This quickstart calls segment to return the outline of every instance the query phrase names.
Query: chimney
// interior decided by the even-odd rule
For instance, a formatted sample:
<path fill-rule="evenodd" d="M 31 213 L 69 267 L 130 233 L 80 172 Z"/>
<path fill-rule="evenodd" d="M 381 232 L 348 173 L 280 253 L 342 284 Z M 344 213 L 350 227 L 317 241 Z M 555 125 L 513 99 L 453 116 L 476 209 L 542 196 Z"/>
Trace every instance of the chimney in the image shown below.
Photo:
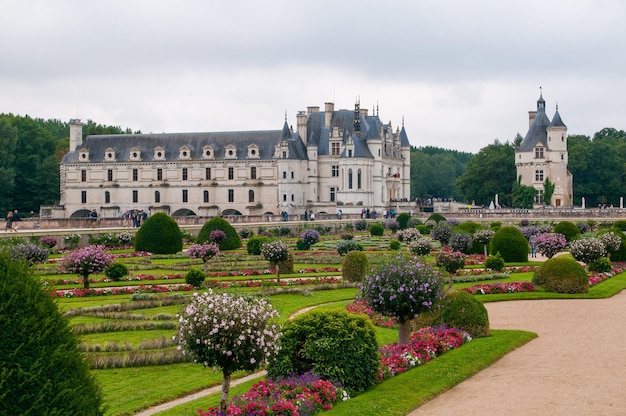
<path fill-rule="evenodd" d="M 325 102 L 325 126 L 326 128 L 330 128 L 331 121 L 334 110 L 334 103 L 329 102 Z"/>
<path fill-rule="evenodd" d="M 83 124 L 80 119 L 71 119 L 69 123 L 70 131 L 70 138 L 69 151 L 75 151 L 83 143 L 82 136 L 82 128 Z"/>
<path fill-rule="evenodd" d="M 532 126 L 532 125 L 537 113 L 537 111 L 529 111 L 529 127 Z"/>
<path fill-rule="evenodd" d="M 319 106 L 311 106 L 307 107 L 307 113 L 310 114 L 319 112 Z"/>
<path fill-rule="evenodd" d="M 304 143 L 307 144 L 308 140 L 307 133 L 307 121 L 308 117 L 306 112 L 304 111 L 299 111 L 296 116 L 297 120 L 297 131 Z"/>

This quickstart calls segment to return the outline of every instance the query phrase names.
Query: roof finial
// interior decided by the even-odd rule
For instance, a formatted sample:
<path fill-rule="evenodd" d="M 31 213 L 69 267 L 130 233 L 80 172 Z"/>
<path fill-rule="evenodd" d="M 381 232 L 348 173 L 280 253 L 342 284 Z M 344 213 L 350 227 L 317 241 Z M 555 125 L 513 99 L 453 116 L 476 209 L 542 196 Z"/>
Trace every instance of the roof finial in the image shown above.
<path fill-rule="evenodd" d="M 404 128 L 405 124 L 405 119 L 403 114 L 402 119 L 402 128 Z"/>
<path fill-rule="evenodd" d="M 556 106 L 556 110 L 558 113 L 558 102 L 557 100 Z"/>
<path fill-rule="evenodd" d="M 542 86 L 540 86 L 540 98 L 542 98 Z"/>
<path fill-rule="evenodd" d="M 379 107 L 378 102 L 377 100 L 376 109 L 376 114 L 378 117 L 379 113 Z"/>
<path fill-rule="evenodd" d="M 285 122 L 287 122 L 287 111 L 285 108 Z"/>

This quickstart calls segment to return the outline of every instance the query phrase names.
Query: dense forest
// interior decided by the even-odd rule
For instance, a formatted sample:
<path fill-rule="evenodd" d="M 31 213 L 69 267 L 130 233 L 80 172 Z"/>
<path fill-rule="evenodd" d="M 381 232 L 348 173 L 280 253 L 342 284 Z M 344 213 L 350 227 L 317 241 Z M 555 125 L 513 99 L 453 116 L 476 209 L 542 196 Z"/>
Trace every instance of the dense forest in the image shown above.
<path fill-rule="evenodd" d="M 487 206 L 497 193 L 500 201 L 505 206 L 528 206 L 535 191 L 517 183 L 514 152 L 522 137 L 518 134 L 512 142 L 495 141 L 475 154 L 428 146 L 411 148 L 411 198 L 444 198 Z M 0 174 L 3 179 L 0 188 L 0 209 L 3 215 L 10 209 L 18 209 L 25 218 L 32 211 L 37 214 L 41 205 L 54 204 L 59 198 L 59 163 L 69 147 L 69 123 L 54 119 L 44 119 L 0 113 Z M 620 197 L 626 196 L 626 132 L 612 128 L 605 128 L 590 137 L 582 135 L 571 135 L 568 140 L 569 168 L 574 178 L 574 205 L 581 205 L 581 197 L 585 197 L 587 208 L 602 204 L 619 206 Z M 89 119 L 83 127 L 83 136 L 94 134 L 118 134 L 141 133 L 116 126 L 103 126 Z"/>

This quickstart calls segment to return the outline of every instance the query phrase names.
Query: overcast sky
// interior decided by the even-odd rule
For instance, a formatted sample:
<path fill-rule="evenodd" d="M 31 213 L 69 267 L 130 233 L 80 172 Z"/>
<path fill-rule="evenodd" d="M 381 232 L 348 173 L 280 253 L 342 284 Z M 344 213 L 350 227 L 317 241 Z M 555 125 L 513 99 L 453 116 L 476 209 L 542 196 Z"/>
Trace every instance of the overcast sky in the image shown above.
<path fill-rule="evenodd" d="M 67 121 L 73 117 L 148 132 L 182 132 L 281 129 L 285 118 L 295 127 L 297 111 L 331 102 L 338 108 L 353 109 L 356 97 L 370 112 L 378 104 L 380 119 L 400 127 L 403 119 L 411 144 L 475 152 L 496 140 L 512 141 L 518 132 L 524 136 L 528 128 L 528 111 L 535 109 L 541 86 L 549 118 L 553 117 L 557 105 L 570 134 L 592 135 L 606 126 L 626 130 L 626 2 L 619 0 L 500 0 L 312 1 L 94 0 L 0 1 L 0 112 Z"/>

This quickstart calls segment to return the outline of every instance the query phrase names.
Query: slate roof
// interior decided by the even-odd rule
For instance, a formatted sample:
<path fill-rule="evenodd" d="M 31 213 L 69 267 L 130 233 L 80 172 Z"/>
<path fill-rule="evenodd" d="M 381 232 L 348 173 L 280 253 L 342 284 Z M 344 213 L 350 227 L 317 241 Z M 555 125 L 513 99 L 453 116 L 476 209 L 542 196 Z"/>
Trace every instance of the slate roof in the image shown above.
<path fill-rule="evenodd" d="M 545 101 L 541 95 L 537 103 L 537 113 L 524 139 L 519 146 L 517 150 L 519 152 L 531 152 L 538 144 L 542 144 L 545 148 L 549 150 L 549 147 L 547 137 L 547 127 L 566 127 L 561 118 L 558 109 L 551 123 L 545 112 Z"/>
<path fill-rule="evenodd" d="M 247 159 L 249 145 L 254 144 L 259 147 L 259 160 L 269 160 L 274 158 L 274 146 L 287 135 L 290 159 L 306 159 L 306 148 L 298 136 L 290 131 L 288 127 L 281 130 L 224 132 L 182 133 L 143 134 L 91 135 L 87 137 L 79 148 L 66 154 L 61 163 L 78 163 L 78 151 L 82 148 L 88 149 L 91 163 L 104 161 L 106 148 L 114 148 L 116 153 L 116 162 L 125 162 L 130 161 L 131 148 L 138 147 L 141 153 L 141 161 L 154 161 L 154 149 L 159 146 L 165 148 L 165 161 L 179 160 L 179 149 L 187 145 L 190 149 L 191 160 L 203 160 L 203 147 L 209 145 L 213 147 L 215 159 L 224 159 L 226 146 L 231 145 L 235 146 L 237 151 L 237 160 Z"/>

